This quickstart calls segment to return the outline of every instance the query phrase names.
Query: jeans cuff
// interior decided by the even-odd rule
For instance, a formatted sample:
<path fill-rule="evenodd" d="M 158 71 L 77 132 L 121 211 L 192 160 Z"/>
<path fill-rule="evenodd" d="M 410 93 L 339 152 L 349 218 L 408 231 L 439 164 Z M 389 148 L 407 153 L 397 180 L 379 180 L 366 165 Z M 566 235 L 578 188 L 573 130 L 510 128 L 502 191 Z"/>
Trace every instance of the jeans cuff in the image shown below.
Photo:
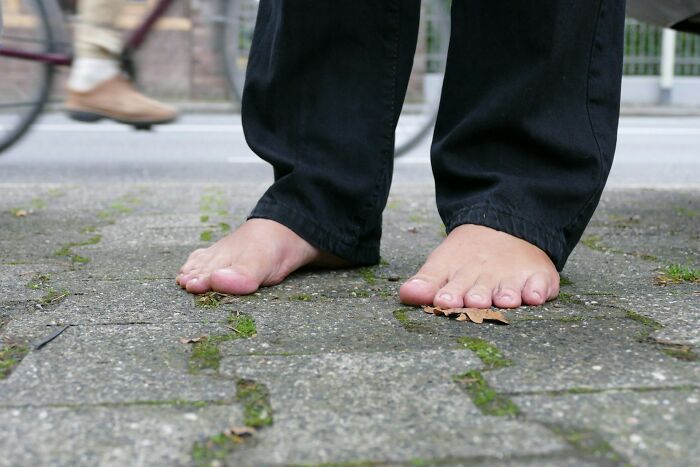
<path fill-rule="evenodd" d="M 313 246 L 346 260 L 358 266 L 374 265 L 378 263 L 380 258 L 380 239 L 368 241 L 353 240 L 336 233 L 331 232 L 328 228 L 319 224 L 308 215 L 297 210 L 292 209 L 277 202 L 262 199 L 256 206 L 250 214 L 247 219 L 261 218 L 275 221 L 287 227 Z"/>
<path fill-rule="evenodd" d="M 544 225 L 522 217 L 503 207 L 485 203 L 466 207 L 456 212 L 445 222 L 448 233 L 458 226 L 465 224 L 472 224 L 486 226 L 509 234 L 522 239 L 536 246 L 548 254 L 558 271 L 562 270 L 571 251 L 566 246 L 564 234 Z"/>

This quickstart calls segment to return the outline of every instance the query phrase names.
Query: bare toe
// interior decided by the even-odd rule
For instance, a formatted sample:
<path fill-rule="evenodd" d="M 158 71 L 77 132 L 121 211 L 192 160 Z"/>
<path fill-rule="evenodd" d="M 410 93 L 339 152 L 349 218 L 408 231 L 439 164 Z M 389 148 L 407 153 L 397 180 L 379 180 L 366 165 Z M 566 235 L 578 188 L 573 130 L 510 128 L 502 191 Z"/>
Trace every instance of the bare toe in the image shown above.
<path fill-rule="evenodd" d="M 464 296 L 474 282 L 474 279 L 470 274 L 459 273 L 449 279 L 448 283 L 437 292 L 433 301 L 433 305 L 445 308 L 460 308 L 465 306 L 464 301 Z"/>
<path fill-rule="evenodd" d="M 550 297 L 551 281 L 548 275 L 544 273 L 534 273 L 526 282 L 522 292 L 522 300 L 524 304 L 535 306 L 545 303 Z"/>
<path fill-rule="evenodd" d="M 479 277 L 473 286 L 467 292 L 464 297 L 464 302 L 466 307 L 481 308 L 489 308 L 492 304 L 492 296 L 494 295 L 494 291 L 497 287 L 498 281 L 492 276 L 486 274 Z"/>
<path fill-rule="evenodd" d="M 259 285 L 259 281 L 242 271 L 237 270 L 233 268 L 222 268 L 212 272 L 210 282 L 212 290 L 222 293 L 240 295 L 246 295 L 251 294 L 258 290 Z"/>
<path fill-rule="evenodd" d="M 399 292 L 399 296 L 402 303 L 410 305 L 429 305 L 433 303 L 433 300 L 439 288 L 439 286 L 434 279 L 428 277 L 416 275 L 401 286 Z"/>
<path fill-rule="evenodd" d="M 498 288 L 494 292 L 492 299 L 494 305 L 500 308 L 514 308 L 519 307 L 522 303 L 521 295 L 522 291 L 522 285 L 510 278 L 501 281 Z"/>
<path fill-rule="evenodd" d="M 205 293 L 211 290 L 210 283 L 210 279 L 208 275 L 201 275 L 191 279 L 187 281 L 185 287 L 188 292 L 195 294 L 200 294 Z"/>

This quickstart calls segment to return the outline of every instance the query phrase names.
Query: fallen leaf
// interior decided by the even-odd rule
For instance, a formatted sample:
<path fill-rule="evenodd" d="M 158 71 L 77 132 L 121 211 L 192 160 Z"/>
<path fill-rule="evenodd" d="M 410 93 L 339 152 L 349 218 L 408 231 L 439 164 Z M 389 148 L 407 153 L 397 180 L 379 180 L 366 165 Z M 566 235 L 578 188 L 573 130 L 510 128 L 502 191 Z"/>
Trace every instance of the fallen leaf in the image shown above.
<path fill-rule="evenodd" d="M 28 214 L 29 213 L 25 210 L 23 209 L 19 209 L 15 211 L 14 214 L 17 217 L 26 217 Z"/>
<path fill-rule="evenodd" d="M 189 344 L 196 343 L 204 341 L 208 339 L 208 335 L 202 335 L 197 337 L 191 338 L 181 338 L 180 341 L 183 344 Z"/>
<path fill-rule="evenodd" d="M 425 313 L 432 314 L 436 316 L 444 316 L 455 319 L 460 322 L 468 320 L 478 324 L 483 323 L 484 320 L 495 321 L 505 324 L 509 324 L 505 317 L 500 311 L 496 311 L 489 309 L 465 308 L 455 308 L 445 309 L 438 307 L 425 305 L 422 308 Z"/>
<path fill-rule="evenodd" d="M 254 428 L 246 426 L 234 426 L 229 429 L 224 433 L 230 436 L 243 437 L 251 437 L 257 434 L 257 432 Z"/>
<path fill-rule="evenodd" d="M 484 320 L 496 321 L 500 322 L 504 324 L 509 324 L 509 323 L 501 312 L 488 309 L 467 308 L 463 309 L 471 321 L 478 324 L 483 323 Z"/>
<path fill-rule="evenodd" d="M 443 310 L 443 314 L 448 317 L 458 316 L 464 313 L 464 309 L 460 308 L 449 308 L 451 309 L 447 309 Z"/>

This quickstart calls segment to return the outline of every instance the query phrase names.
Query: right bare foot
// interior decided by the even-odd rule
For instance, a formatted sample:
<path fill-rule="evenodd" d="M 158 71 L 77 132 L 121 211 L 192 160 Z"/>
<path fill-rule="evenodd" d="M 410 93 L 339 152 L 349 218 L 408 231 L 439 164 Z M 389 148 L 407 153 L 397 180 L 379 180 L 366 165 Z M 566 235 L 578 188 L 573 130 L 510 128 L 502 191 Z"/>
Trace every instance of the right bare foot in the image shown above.
<path fill-rule="evenodd" d="M 190 254 L 186 262 L 180 269 L 176 281 L 189 292 L 199 294 L 211 291 L 239 295 L 251 294 L 260 287 L 278 284 L 294 271 L 306 265 L 313 264 L 328 267 L 342 267 L 350 265 L 346 261 L 322 251 L 308 243 L 287 227 L 274 221 L 266 219 L 251 219 L 241 225 L 238 229 L 209 247 L 196 250 Z"/>

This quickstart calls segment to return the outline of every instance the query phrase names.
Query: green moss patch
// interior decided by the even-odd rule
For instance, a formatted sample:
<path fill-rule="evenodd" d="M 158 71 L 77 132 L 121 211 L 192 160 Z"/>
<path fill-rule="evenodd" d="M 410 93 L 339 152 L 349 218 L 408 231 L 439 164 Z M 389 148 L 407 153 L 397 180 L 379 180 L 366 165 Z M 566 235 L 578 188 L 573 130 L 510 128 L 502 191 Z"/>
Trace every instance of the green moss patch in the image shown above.
<path fill-rule="evenodd" d="M 0 380 L 7 378 L 18 364 L 19 364 L 29 351 L 28 347 L 29 346 L 11 343 L 12 344 L 6 344 L 0 347 Z"/>
<path fill-rule="evenodd" d="M 679 360 L 691 362 L 695 362 L 700 360 L 700 357 L 696 354 L 691 346 L 684 345 L 678 344 L 659 344 L 663 352 L 670 356 Z"/>
<path fill-rule="evenodd" d="M 65 289 L 58 291 L 52 288 L 49 288 L 45 295 L 39 300 L 42 305 L 55 305 L 59 303 L 71 294 L 69 291 Z"/>
<path fill-rule="evenodd" d="M 222 433 L 199 442 L 194 443 L 190 453 L 194 466 L 201 467 L 216 465 L 226 465 L 216 461 L 223 461 L 243 442 L 242 438 L 235 437 L 227 434 Z"/>
<path fill-rule="evenodd" d="M 570 280 L 567 276 L 561 275 L 560 278 L 560 286 L 568 286 L 573 285 L 573 281 Z"/>
<path fill-rule="evenodd" d="M 309 294 L 305 293 L 298 293 L 300 294 L 295 294 L 288 297 L 288 300 L 293 301 L 301 301 L 305 302 L 310 301 L 314 298 Z"/>
<path fill-rule="evenodd" d="M 189 369 L 191 373 L 195 374 L 203 370 L 209 370 L 218 372 L 220 365 L 221 358 L 220 345 L 221 343 L 238 339 L 255 337 L 256 333 L 256 326 L 252 317 L 242 314 L 231 314 L 227 321 L 229 325 L 225 326 L 233 332 L 229 333 L 209 336 L 200 341 L 192 344 L 191 352 L 189 362 Z"/>
<path fill-rule="evenodd" d="M 221 294 L 214 292 L 207 292 L 207 293 L 195 296 L 194 300 L 195 302 L 195 306 L 202 308 L 206 308 L 210 309 L 219 307 L 221 303 Z"/>
<path fill-rule="evenodd" d="M 488 385 L 480 371 L 473 370 L 463 374 L 452 377 L 456 384 L 466 391 L 475 405 L 484 415 L 503 416 L 516 416 L 520 411 L 517 405 L 506 396 L 498 393 Z"/>
<path fill-rule="evenodd" d="M 587 458 L 591 458 L 599 461 L 604 460 L 613 465 L 629 465 L 623 457 L 613 449 L 611 445 L 599 434 L 593 430 L 550 423 L 545 423 L 546 427 L 562 438 L 573 447 L 576 452 Z"/>
<path fill-rule="evenodd" d="M 239 379 L 236 384 L 236 397 L 238 401 L 242 403 L 244 414 L 244 424 L 249 427 L 258 428 L 269 426 L 273 423 L 273 412 L 269 397 L 269 392 L 266 386 L 253 380 L 245 379 Z"/>
<path fill-rule="evenodd" d="M 213 238 L 213 232 L 210 230 L 205 230 L 200 233 L 200 240 L 206 242 L 208 242 L 212 240 Z"/>
<path fill-rule="evenodd" d="M 73 263 L 86 263 L 90 261 L 89 258 L 76 254 L 72 249 L 75 247 L 79 247 L 97 244 L 101 241 L 102 237 L 101 235 L 94 235 L 89 238 L 83 241 L 77 242 L 70 242 L 65 244 L 58 249 L 53 254 L 58 257 L 66 257 L 70 258 Z"/>
<path fill-rule="evenodd" d="M 556 300 L 561 303 L 570 304 L 578 304 L 583 305 L 584 301 L 577 297 L 572 294 L 568 293 L 560 292 L 557 297 Z"/>
<path fill-rule="evenodd" d="M 50 275 L 42 273 L 38 273 L 33 276 L 27 284 L 26 287 L 33 290 L 37 290 L 43 288 L 47 286 L 50 280 Z"/>
<path fill-rule="evenodd" d="M 642 324 L 654 330 L 662 329 L 662 325 L 656 321 L 652 319 L 642 315 L 632 310 L 625 310 L 625 317 L 632 320 Z"/>
<path fill-rule="evenodd" d="M 479 357 L 484 365 L 489 369 L 499 368 L 511 366 L 512 362 L 504 357 L 499 349 L 493 345 L 482 339 L 464 336 L 458 339 L 459 345 L 472 351 Z"/>
<path fill-rule="evenodd" d="M 397 320 L 406 331 L 411 332 L 419 333 L 424 332 L 429 332 L 430 330 L 429 326 L 424 323 L 414 320 L 409 318 L 409 313 L 416 312 L 416 308 L 404 307 L 394 310 L 392 313 L 393 317 Z"/>
<path fill-rule="evenodd" d="M 362 278 L 370 285 L 375 285 L 377 281 L 377 277 L 376 276 L 374 267 L 365 267 L 357 269 Z"/>

